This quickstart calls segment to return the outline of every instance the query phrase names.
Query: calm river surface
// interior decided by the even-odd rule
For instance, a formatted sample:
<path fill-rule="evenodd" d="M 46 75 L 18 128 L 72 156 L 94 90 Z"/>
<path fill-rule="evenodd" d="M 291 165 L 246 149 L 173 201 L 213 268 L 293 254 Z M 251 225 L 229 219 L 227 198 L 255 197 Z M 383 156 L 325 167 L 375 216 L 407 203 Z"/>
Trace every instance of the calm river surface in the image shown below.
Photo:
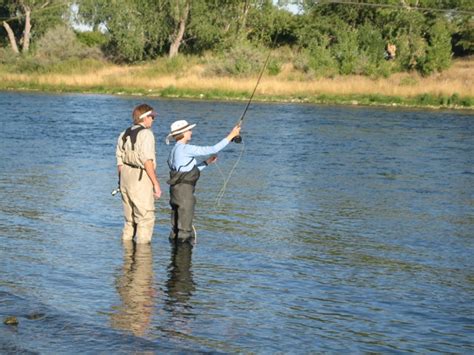
<path fill-rule="evenodd" d="M 243 129 L 244 145 L 231 144 L 220 155 L 219 163 L 204 170 L 197 188 L 198 203 L 195 223 L 199 233 L 196 247 L 173 249 L 168 240 L 169 218 L 166 159 L 171 146 L 163 144 L 171 122 L 183 118 L 198 124 L 194 131 L 193 144 L 216 144 L 237 120 L 246 104 L 164 100 L 96 95 L 55 95 L 0 92 L 0 352 L 77 353 L 112 353 L 192 351 L 235 353 L 386 352 L 438 352 L 473 353 L 474 347 L 474 115 L 461 112 L 347 108 L 284 104 L 252 104 Z M 157 204 L 157 220 L 151 246 L 137 247 L 121 243 L 122 209 L 119 195 L 112 197 L 110 193 L 116 186 L 115 144 L 118 134 L 129 125 L 132 108 L 141 101 L 153 105 L 160 114 L 153 128 L 157 139 L 158 173 L 165 194 Z M 224 180 L 241 153 L 241 158 L 220 201 L 216 201 Z M 16 327 L 2 324 L 6 316 L 16 316 L 20 323 Z"/>

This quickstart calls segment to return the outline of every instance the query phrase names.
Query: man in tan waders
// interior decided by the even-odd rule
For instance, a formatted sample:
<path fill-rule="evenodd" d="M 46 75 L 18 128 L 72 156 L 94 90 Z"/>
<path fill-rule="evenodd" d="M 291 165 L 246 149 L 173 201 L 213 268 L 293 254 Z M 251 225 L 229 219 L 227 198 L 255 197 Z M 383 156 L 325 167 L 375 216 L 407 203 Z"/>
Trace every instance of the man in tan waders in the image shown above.
<path fill-rule="evenodd" d="M 156 166 L 155 149 L 155 139 L 151 127 L 157 114 L 150 105 L 142 104 L 133 109 L 133 125 L 120 134 L 117 142 L 116 153 L 118 172 L 124 211 L 124 217 L 125 221 L 122 236 L 122 240 L 131 240 L 135 237 L 137 243 L 151 243 L 155 218 L 154 209 L 154 199 L 159 199 L 161 195 L 161 189 L 155 171 Z"/>

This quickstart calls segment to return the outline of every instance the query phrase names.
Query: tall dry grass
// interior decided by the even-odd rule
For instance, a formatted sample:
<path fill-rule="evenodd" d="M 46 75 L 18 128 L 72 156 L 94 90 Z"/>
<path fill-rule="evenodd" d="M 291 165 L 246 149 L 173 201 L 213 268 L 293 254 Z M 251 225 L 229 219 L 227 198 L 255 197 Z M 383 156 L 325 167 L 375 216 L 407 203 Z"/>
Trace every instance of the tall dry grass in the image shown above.
<path fill-rule="evenodd" d="M 263 76 L 255 96 L 270 96 L 289 97 L 301 95 L 308 96 L 326 94 L 335 95 L 366 94 L 373 94 L 386 96 L 411 97 L 424 94 L 449 96 L 455 94 L 467 97 L 474 97 L 474 87 L 472 79 L 474 75 L 474 59 L 455 60 L 451 68 L 441 73 L 435 74 L 428 77 L 423 77 L 416 73 L 399 73 L 386 78 L 372 79 L 367 77 L 354 75 L 306 80 L 299 75 L 289 66 L 284 67 L 281 73 L 276 76 Z M 199 91 L 214 90 L 228 92 L 251 92 L 256 84 L 256 77 L 248 78 L 224 77 L 211 77 L 205 76 L 204 66 L 196 65 L 179 74 L 151 74 L 154 63 L 137 66 L 124 66 L 110 65 L 100 69 L 81 74 L 24 74 L 0 73 L 0 79 L 4 86 L 23 84 L 27 86 L 36 85 L 51 87 L 60 87 L 80 90 L 97 87 L 110 88 L 126 88 L 130 91 L 137 90 L 159 91 L 171 87 L 178 89 Z"/>

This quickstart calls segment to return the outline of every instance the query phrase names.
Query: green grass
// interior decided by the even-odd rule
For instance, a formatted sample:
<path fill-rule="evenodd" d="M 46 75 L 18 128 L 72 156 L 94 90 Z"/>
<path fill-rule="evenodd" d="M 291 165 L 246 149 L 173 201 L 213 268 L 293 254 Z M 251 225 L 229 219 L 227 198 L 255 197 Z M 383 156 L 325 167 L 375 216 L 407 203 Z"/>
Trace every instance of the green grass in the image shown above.
<path fill-rule="evenodd" d="M 474 100 L 470 98 L 423 95 L 411 98 L 407 98 L 377 95 L 332 95 L 322 94 L 315 96 L 308 96 L 300 95 L 292 97 L 274 95 L 262 96 L 256 97 L 254 101 L 269 102 L 285 102 L 308 103 L 332 105 L 382 106 L 401 107 L 415 107 L 457 109 L 472 109 L 474 106 Z M 192 99 L 219 100 L 227 100 L 248 101 L 250 94 L 245 92 L 226 92 L 215 90 L 204 90 L 178 89 L 172 86 L 166 88 L 161 90 L 150 90 L 122 87 L 115 87 L 93 86 L 80 89 L 64 86 L 50 86 L 31 82 L 26 84 L 22 83 L 7 86 L 0 84 L 0 90 L 18 90 L 67 93 L 77 92 L 86 93 L 94 93 L 137 96 L 147 96 L 154 97 Z"/>
<path fill-rule="evenodd" d="M 474 109 L 474 97 L 464 97 L 456 93 L 449 96 L 425 94 L 412 97 L 389 96 L 377 94 L 349 94 L 345 95 L 331 94 L 307 95 L 303 94 L 293 95 L 257 95 L 254 101 L 281 102 L 294 102 L 339 105 L 395 106 L 404 107 L 417 107 L 459 109 Z M 12 82 L 0 81 L 0 90 L 22 90 L 52 92 L 67 92 L 96 93 L 126 95 L 153 96 L 171 98 L 199 99 L 216 100 L 238 100 L 247 101 L 252 93 L 245 91 L 239 91 L 208 89 L 184 89 L 171 86 L 161 89 L 146 89 L 125 87 L 119 84 L 82 86 L 42 84 L 33 76 L 29 82 Z M 86 63 L 82 62 L 76 68 L 80 71 Z M 0 66 L 0 73 L 5 70 L 5 66 Z M 67 63 L 67 70 L 71 69 L 71 63 Z M 98 63 L 90 63 L 93 68 Z M 54 70 L 61 70 L 59 66 Z"/>

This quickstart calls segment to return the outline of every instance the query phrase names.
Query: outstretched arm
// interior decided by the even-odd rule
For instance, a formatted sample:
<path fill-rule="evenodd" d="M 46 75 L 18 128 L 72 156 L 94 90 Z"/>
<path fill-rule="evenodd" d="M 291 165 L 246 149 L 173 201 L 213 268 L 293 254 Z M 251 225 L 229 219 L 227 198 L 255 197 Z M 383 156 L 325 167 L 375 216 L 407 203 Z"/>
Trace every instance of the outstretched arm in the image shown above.
<path fill-rule="evenodd" d="M 215 154 L 227 146 L 232 139 L 240 134 L 240 128 L 241 130 L 240 123 L 235 126 L 227 136 L 214 146 L 199 146 L 187 144 L 186 147 L 186 152 L 188 155 L 193 157 L 200 156 Z"/>

